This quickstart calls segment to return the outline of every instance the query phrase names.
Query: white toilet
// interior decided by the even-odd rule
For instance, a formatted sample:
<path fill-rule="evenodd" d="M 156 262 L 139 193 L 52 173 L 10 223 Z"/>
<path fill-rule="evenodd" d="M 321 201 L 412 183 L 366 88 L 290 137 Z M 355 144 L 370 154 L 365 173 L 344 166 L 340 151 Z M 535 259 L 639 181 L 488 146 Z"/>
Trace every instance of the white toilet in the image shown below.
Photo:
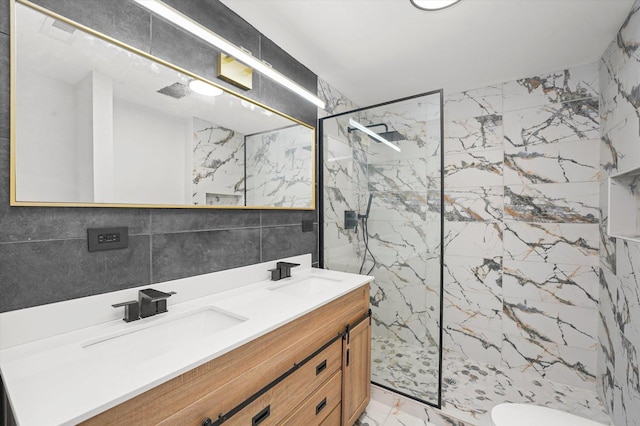
<path fill-rule="evenodd" d="M 545 407 L 530 404 L 510 403 L 504 403 L 494 406 L 491 412 L 492 426 L 604 426 L 603 424 L 568 413 L 561 411 Z"/>

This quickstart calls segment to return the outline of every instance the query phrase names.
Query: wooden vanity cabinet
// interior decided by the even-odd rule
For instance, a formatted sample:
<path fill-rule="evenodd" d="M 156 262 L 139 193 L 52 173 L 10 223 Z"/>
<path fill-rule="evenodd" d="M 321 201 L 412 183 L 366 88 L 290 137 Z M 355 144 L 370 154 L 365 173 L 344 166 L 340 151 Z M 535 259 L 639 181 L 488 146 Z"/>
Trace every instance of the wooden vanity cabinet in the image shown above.
<path fill-rule="evenodd" d="M 342 424 L 347 425 L 352 425 L 357 419 L 367 406 L 370 399 L 371 353 L 371 328 L 370 321 L 366 320 L 353 327 L 344 338 L 343 351 L 342 371 L 343 375 L 342 386 Z"/>
<path fill-rule="evenodd" d="M 365 285 L 309 313 L 227 353 L 100 414 L 82 423 L 88 425 L 201 425 L 207 417 L 213 425 L 289 425 L 322 426 L 352 425 L 368 403 L 370 379 L 370 322 L 367 314 L 369 307 L 369 285 Z M 225 415 L 224 422 L 218 418 Z"/>

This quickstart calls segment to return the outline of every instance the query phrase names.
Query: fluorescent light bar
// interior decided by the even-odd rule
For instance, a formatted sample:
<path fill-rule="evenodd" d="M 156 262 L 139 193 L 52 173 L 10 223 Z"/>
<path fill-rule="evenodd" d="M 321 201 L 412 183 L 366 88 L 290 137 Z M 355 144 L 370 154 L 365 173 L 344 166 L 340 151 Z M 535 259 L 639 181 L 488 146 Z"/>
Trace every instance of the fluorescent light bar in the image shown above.
<path fill-rule="evenodd" d="M 373 131 L 350 118 L 349 122 L 350 126 L 351 126 L 365 133 L 371 137 L 385 144 L 396 151 L 401 152 L 401 149 Z"/>
<path fill-rule="evenodd" d="M 325 108 L 325 102 L 312 93 L 278 72 L 263 62 L 218 35 L 162 2 L 158 0 L 133 0 L 150 11 L 155 13 L 210 44 L 218 48 L 229 55 L 267 77 L 273 80 L 321 108 Z"/>

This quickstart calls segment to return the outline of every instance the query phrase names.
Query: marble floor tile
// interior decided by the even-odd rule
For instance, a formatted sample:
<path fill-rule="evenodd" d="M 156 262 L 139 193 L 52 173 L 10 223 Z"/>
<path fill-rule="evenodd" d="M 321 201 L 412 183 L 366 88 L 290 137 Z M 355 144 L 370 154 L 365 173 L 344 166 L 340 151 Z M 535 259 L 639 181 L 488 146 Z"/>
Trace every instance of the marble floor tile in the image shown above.
<path fill-rule="evenodd" d="M 433 403 L 437 403 L 439 357 L 437 347 L 433 346 L 422 347 L 403 342 L 398 339 L 372 336 L 372 382 L 398 391 L 410 396 Z"/>
<path fill-rule="evenodd" d="M 375 387 L 372 393 L 375 399 L 357 424 L 370 426 L 452 424 L 470 426 L 490 426 L 490 409 L 497 404 L 507 402 L 536 404 L 572 413 L 608 425 L 612 424 L 603 405 L 598 398 L 595 391 L 562 384 L 530 375 L 499 368 L 470 359 L 452 352 L 445 352 L 443 363 L 443 379 L 442 410 L 436 409 L 398 395 L 390 397 L 388 392 Z M 428 396 L 427 388 L 433 386 L 433 392 L 437 391 L 437 370 L 430 372 L 415 365 L 428 350 L 408 345 L 390 345 L 382 339 L 374 338 L 372 358 L 395 357 L 396 361 L 387 365 L 374 361 L 372 369 L 381 377 L 386 373 L 390 385 L 395 380 L 400 387 L 412 382 L 415 386 L 418 371 L 421 386 L 416 387 L 412 396 L 417 396 L 419 391 Z M 384 416 L 384 405 L 393 406 Z M 404 369 L 409 375 L 399 378 Z M 406 387 L 398 390 L 406 394 Z M 398 359 L 409 361 L 402 364 Z"/>
<path fill-rule="evenodd" d="M 371 400 L 366 408 L 364 412 L 356 421 L 355 426 L 383 426 L 385 422 L 391 411 L 392 407 L 384 404 L 375 400 Z"/>
<path fill-rule="evenodd" d="M 393 409 L 385 421 L 384 426 L 436 426 L 425 419 L 421 419 L 399 410 Z"/>

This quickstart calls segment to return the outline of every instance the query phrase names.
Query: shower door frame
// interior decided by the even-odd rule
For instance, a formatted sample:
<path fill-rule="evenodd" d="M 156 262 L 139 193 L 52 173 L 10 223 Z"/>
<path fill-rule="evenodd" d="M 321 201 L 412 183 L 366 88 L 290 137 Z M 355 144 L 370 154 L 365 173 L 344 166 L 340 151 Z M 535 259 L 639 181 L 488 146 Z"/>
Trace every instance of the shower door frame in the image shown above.
<path fill-rule="evenodd" d="M 437 404 L 424 400 L 385 385 L 370 381 L 374 385 L 418 402 L 440 409 L 442 405 L 442 394 L 443 328 L 444 256 L 444 149 L 444 89 L 438 89 L 373 105 L 323 117 L 318 120 L 317 144 L 318 184 L 316 198 L 318 209 L 318 252 L 319 268 L 324 269 L 324 159 L 323 129 L 324 120 L 336 118 L 342 116 L 417 98 L 439 94 L 440 100 L 440 227 L 439 291 L 440 289 L 439 312 L 438 384 L 437 397 Z"/>

